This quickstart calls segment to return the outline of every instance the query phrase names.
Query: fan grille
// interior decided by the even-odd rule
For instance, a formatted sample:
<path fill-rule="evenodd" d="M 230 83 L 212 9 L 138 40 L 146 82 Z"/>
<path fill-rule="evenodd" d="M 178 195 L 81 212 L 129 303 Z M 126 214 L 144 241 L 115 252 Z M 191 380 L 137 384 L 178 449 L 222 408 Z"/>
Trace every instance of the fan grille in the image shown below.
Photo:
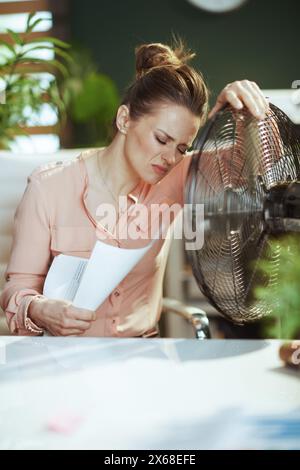
<path fill-rule="evenodd" d="M 267 228 L 264 219 L 264 203 L 266 195 L 271 188 L 299 180 L 300 170 L 300 144 L 293 125 L 287 116 L 274 105 L 270 105 L 270 111 L 264 120 L 258 121 L 245 110 L 238 112 L 228 106 L 218 113 L 208 125 L 197 141 L 186 185 L 186 202 L 193 205 L 204 204 L 204 223 L 195 229 L 204 231 L 204 246 L 199 250 L 189 250 L 188 254 L 196 280 L 200 288 L 214 306 L 225 316 L 239 324 L 256 320 L 269 312 L 269 306 L 254 299 L 254 287 L 261 286 L 276 289 L 280 259 L 280 243 L 275 251 L 270 249 L 270 242 L 274 237 Z M 262 259 L 268 259 L 272 267 L 270 277 L 263 276 L 258 268 L 258 262 Z M 194 218 L 193 224 L 197 223 Z"/>

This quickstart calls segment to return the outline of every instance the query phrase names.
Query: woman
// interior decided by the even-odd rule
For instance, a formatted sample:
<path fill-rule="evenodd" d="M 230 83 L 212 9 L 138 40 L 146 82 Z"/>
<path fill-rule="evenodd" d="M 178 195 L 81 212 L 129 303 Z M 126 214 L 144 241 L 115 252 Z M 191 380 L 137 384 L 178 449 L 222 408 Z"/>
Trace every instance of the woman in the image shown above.
<path fill-rule="evenodd" d="M 101 204 L 110 204 L 118 212 L 118 227 L 133 218 L 135 206 L 140 203 L 147 207 L 160 203 L 183 205 L 184 184 L 191 156 L 188 152 L 200 127 L 206 119 L 208 103 L 208 91 L 201 75 L 187 63 L 195 55 L 185 51 L 181 42 L 174 50 L 165 44 L 145 44 L 136 49 L 136 79 L 128 89 L 115 117 L 113 139 L 108 147 L 83 152 L 76 160 L 60 165 L 49 165 L 33 172 L 15 216 L 13 248 L 6 273 L 6 283 L 1 298 L 1 305 L 6 314 L 11 333 L 26 335 L 40 335 L 46 330 L 55 335 L 114 336 L 124 337 L 131 336 L 147 337 L 157 334 L 156 326 L 161 312 L 162 284 L 169 245 L 169 240 L 158 239 L 144 257 L 95 312 L 75 307 L 70 301 L 51 300 L 42 295 L 44 279 L 54 256 L 61 253 L 88 258 L 98 237 L 116 246 L 124 247 L 133 246 L 112 227 L 106 228 L 97 218 L 97 210 Z M 246 106 L 255 117 L 263 118 L 269 106 L 256 83 L 244 80 L 228 84 L 219 96 L 210 116 L 228 102 L 236 109 Z M 126 208 L 121 210 L 118 203 L 121 196 L 126 202 Z M 143 224 L 139 224 L 137 230 L 144 232 Z"/>

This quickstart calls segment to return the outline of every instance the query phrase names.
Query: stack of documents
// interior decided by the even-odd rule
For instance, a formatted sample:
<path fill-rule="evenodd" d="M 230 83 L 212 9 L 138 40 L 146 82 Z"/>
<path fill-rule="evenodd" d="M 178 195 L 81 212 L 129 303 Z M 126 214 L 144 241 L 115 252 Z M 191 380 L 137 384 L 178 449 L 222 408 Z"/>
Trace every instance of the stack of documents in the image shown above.
<path fill-rule="evenodd" d="M 55 257 L 49 270 L 44 285 L 43 294 L 49 298 L 71 300 L 76 307 L 95 310 L 99 307 L 115 288 L 126 276 L 134 267 L 157 240 L 153 239 L 146 247 L 135 249 L 126 249 L 113 246 L 102 242 L 98 240 L 96 243 L 89 259 L 65 255 L 61 254 Z"/>

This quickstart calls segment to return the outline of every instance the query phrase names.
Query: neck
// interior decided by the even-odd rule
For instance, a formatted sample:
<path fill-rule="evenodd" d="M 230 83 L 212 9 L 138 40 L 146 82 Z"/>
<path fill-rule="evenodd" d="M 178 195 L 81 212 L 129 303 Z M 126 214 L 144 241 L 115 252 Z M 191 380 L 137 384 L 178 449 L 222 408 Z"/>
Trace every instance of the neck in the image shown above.
<path fill-rule="evenodd" d="M 113 140 L 112 143 L 97 154 L 99 167 L 100 165 L 102 174 L 106 181 L 114 191 L 115 195 L 126 195 L 136 187 L 140 180 L 139 176 L 135 172 L 127 158 L 124 149 L 124 136 L 117 135 Z"/>

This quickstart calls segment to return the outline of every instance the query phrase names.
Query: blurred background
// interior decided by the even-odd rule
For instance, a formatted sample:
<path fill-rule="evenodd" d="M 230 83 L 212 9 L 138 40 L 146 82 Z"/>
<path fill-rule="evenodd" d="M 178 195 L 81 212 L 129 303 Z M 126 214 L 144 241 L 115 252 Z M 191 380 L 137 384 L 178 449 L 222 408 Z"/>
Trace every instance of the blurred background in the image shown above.
<path fill-rule="evenodd" d="M 23 125 L 32 138 L 20 137 L 14 140 L 13 148 L 31 151 L 55 150 L 61 147 L 79 147 L 103 144 L 109 139 L 109 125 L 124 89 L 134 77 L 134 47 L 145 42 L 170 42 L 172 34 L 179 34 L 197 54 L 194 64 L 204 75 L 211 92 L 211 102 L 226 84 L 234 80 L 246 78 L 257 82 L 261 88 L 268 90 L 288 90 L 299 77 L 297 60 L 298 26 L 300 3 L 296 0 L 232 0 L 225 1 L 185 0 L 153 0 L 149 2 L 130 0 L 123 2 L 88 0 L 60 0 L 0 1 L 0 39 L 14 45 L 17 39 L 6 31 L 9 29 L 23 37 L 29 12 L 38 12 L 33 19 L 42 19 L 26 36 L 26 42 L 40 47 L 29 54 L 35 63 L 26 62 L 26 66 L 32 65 L 35 71 L 42 72 L 51 69 L 51 60 L 57 59 L 66 63 L 66 77 L 58 70 L 59 89 L 66 109 L 65 120 L 58 125 L 57 109 L 45 104 L 39 117 L 27 110 L 28 120 Z M 37 41 L 45 36 L 49 36 L 66 41 L 71 47 L 66 50 L 74 59 L 70 63 L 55 50 L 55 44 Z M 2 44 L 0 51 L 0 77 L 7 70 L 2 66 L 11 51 Z M 227 4 L 238 7 L 228 11 L 211 12 L 206 9 L 219 5 L 225 9 Z M 14 72 L 24 66 L 24 62 L 16 64 Z M 44 74 L 44 80 L 51 80 L 51 75 Z M 5 146 L 2 138 L 0 146 Z"/>
<path fill-rule="evenodd" d="M 257 82 L 274 103 L 279 105 L 291 118 L 296 125 L 300 124 L 299 99 L 300 77 L 298 53 L 300 4 L 298 0 L 156 0 L 149 2 L 137 0 L 115 1 L 101 0 L 34 0 L 0 1 L 0 149 L 36 158 L 36 167 L 44 153 L 53 154 L 59 150 L 101 146 L 109 143 L 111 123 L 125 88 L 134 78 L 134 48 L 139 44 L 151 42 L 170 42 L 173 34 L 180 35 L 197 54 L 192 64 L 202 72 L 211 91 L 211 105 L 224 85 L 235 80 L 246 78 Z M 188 266 L 182 242 L 176 239 L 172 246 L 165 281 L 165 295 L 202 307 L 210 314 L 215 337 L 260 337 L 262 325 L 253 325 L 241 329 L 227 324 L 206 302 L 199 290 Z M 169 327 L 171 336 L 181 336 L 185 326 L 181 323 L 168 324 L 166 319 L 161 329 Z"/>

